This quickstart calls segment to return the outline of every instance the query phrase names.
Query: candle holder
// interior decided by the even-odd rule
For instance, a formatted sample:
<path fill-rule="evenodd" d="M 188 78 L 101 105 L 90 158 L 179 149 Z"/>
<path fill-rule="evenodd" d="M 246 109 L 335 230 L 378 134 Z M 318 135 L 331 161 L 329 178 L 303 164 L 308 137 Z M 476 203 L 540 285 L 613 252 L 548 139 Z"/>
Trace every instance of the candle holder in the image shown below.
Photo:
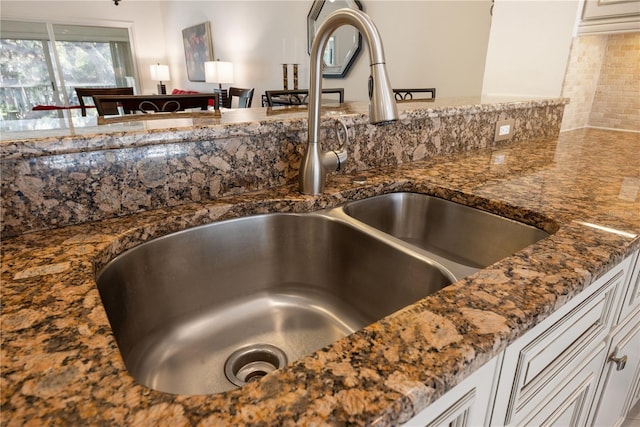
<path fill-rule="evenodd" d="M 284 90 L 288 90 L 288 64 L 282 64 L 283 78 L 283 88 Z"/>

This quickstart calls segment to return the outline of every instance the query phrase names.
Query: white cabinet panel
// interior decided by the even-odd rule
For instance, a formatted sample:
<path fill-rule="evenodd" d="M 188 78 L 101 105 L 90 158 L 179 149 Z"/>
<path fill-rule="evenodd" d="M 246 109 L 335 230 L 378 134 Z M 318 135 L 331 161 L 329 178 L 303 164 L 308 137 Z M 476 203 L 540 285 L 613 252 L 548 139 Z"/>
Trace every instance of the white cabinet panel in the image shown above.
<path fill-rule="evenodd" d="M 602 343 L 569 375 L 563 376 L 565 380 L 556 386 L 544 391 L 548 393 L 536 408 L 530 408 L 528 413 L 521 421 L 517 422 L 517 426 L 568 426 L 574 427 L 585 426 L 590 404 L 596 391 L 598 377 L 606 352 L 606 346 Z"/>
<path fill-rule="evenodd" d="M 636 308 L 640 306 L 640 252 L 636 254 L 635 260 L 635 264 L 633 269 L 622 305 L 622 309 L 620 319 L 624 319 L 628 317 L 631 312 Z"/>
<path fill-rule="evenodd" d="M 585 0 L 583 12 L 583 20 L 609 18 L 624 16 L 640 15 L 640 1 L 636 0 Z"/>
<path fill-rule="evenodd" d="M 618 426 L 623 422 L 627 413 L 636 401 L 638 388 L 640 387 L 640 308 L 631 314 L 626 322 L 619 327 L 613 337 L 601 381 L 600 400 L 594 407 L 596 412 L 592 425 L 605 427 Z"/>
<path fill-rule="evenodd" d="M 502 357 L 495 357 L 428 407 L 416 415 L 403 426 L 408 427 L 474 427 L 486 425 L 487 409 L 491 407 L 493 392 L 493 386 L 496 373 L 496 369 Z"/>
<path fill-rule="evenodd" d="M 579 34 L 615 33 L 624 32 L 636 31 L 640 30 L 640 0 L 585 0 L 581 19 L 578 30 Z"/>

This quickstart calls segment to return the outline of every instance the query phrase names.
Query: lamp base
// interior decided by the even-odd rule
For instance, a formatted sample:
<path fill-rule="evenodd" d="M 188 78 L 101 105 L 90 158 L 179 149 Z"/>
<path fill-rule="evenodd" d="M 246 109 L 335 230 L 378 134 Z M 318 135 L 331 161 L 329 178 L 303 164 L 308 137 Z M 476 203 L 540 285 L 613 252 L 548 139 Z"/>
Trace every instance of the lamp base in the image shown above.
<path fill-rule="evenodd" d="M 165 93 L 166 95 L 166 85 L 162 84 L 158 84 L 157 87 L 158 94 L 164 95 Z"/>
<path fill-rule="evenodd" d="M 231 99 L 229 98 L 227 89 L 222 89 L 221 87 L 216 89 L 212 91 L 218 95 L 219 105 L 219 107 L 230 108 L 231 108 Z"/>

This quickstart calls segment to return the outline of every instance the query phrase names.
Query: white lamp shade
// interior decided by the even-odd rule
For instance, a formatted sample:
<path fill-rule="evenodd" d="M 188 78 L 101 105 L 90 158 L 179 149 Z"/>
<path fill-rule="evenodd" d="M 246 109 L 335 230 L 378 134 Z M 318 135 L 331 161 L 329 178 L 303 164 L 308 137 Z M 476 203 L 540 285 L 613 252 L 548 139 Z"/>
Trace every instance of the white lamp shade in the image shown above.
<path fill-rule="evenodd" d="M 155 81 L 170 81 L 169 65 L 162 65 L 158 64 L 156 65 L 151 65 L 150 68 L 151 79 Z"/>
<path fill-rule="evenodd" d="M 204 63 L 205 67 L 205 78 L 206 82 L 223 84 L 224 83 L 234 83 L 234 74 L 233 65 L 231 62 L 215 61 L 208 61 Z"/>

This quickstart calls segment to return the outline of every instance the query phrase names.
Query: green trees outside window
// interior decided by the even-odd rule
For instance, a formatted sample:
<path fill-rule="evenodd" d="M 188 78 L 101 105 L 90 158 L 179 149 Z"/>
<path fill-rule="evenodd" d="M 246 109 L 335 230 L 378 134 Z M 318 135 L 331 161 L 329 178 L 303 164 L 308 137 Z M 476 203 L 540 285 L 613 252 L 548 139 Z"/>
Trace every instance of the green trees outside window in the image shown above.
<path fill-rule="evenodd" d="M 75 87 L 106 87 L 135 86 L 135 73 L 129 39 L 128 29 L 13 21 L 2 20 L 0 27 L 0 120 L 7 120 L 29 118 L 37 115 L 32 110 L 36 105 L 54 106 L 78 105 Z M 37 116 L 41 118 L 43 114 L 54 117 L 61 112 L 53 110 L 46 113 L 38 112 Z"/>

